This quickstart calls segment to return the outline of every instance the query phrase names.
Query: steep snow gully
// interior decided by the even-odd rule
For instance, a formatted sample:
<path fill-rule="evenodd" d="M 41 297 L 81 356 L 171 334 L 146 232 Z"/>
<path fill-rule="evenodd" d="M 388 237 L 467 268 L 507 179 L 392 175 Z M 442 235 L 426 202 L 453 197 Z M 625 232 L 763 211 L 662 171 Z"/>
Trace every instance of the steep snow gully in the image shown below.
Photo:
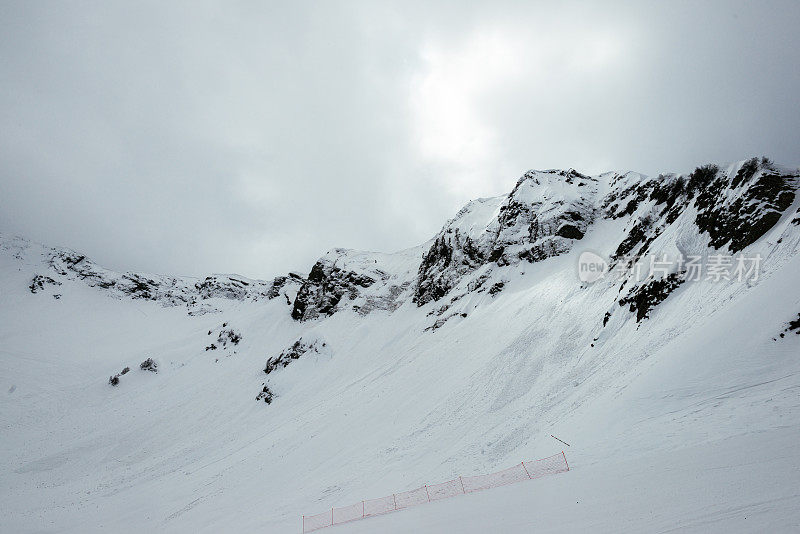
<path fill-rule="evenodd" d="M 565 449 L 570 471 L 331 527 L 329 532 L 792 532 L 800 530 L 800 232 L 799 172 L 760 157 L 724 165 L 705 165 L 686 175 L 614 172 L 589 177 L 574 170 L 528 171 L 506 196 L 471 201 L 424 245 L 391 254 L 334 249 L 319 259 L 308 275 L 290 273 L 265 282 L 227 274 L 199 279 L 109 271 L 75 251 L 38 245 L 19 237 L 0 235 L 0 425 L 0 532 L 301 532 L 301 516 L 417 488 L 427 483 L 498 471 L 526 459 L 548 457 Z M 599 270 L 584 269 L 587 256 Z"/>

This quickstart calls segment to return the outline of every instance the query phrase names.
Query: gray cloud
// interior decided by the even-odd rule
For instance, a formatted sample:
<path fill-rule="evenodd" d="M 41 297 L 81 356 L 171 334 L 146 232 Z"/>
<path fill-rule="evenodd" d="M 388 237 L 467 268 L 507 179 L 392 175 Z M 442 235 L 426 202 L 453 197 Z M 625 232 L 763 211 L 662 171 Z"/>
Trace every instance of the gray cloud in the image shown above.
<path fill-rule="evenodd" d="M 685 171 L 707 161 L 727 161 L 764 153 L 786 164 L 798 164 L 800 6 L 795 2 L 723 2 L 679 3 L 440 3 L 319 2 L 315 3 L 60 3 L 4 2 L 0 8 L 0 230 L 82 250 L 110 267 L 196 275 L 226 271 L 264 278 L 291 269 L 304 270 L 329 247 L 340 246 L 389 251 L 414 245 L 430 237 L 467 199 L 506 192 L 526 168 L 573 167 L 590 172 L 627 167 L 649 173 L 667 170 Z"/>

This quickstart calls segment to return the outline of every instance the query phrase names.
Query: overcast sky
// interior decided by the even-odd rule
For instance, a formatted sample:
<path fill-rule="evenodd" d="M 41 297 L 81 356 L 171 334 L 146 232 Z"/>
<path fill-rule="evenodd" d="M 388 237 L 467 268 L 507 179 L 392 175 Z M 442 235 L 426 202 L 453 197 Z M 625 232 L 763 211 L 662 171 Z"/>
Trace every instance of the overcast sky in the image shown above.
<path fill-rule="evenodd" d="M 262 279 L 290 270 L 306 271 L 328 249 L 337 246 L 390 252 L 424 242 L 469 199 L 508 193 L 519 175 L 529 168 L 573 168 L 590 173 L 626 168 L 643 172 L 688 171 L 701 163 L 732 161 L 763 153 L 786 165 L 800 164 L 800 2 L 520 2 L 251 2 L 54 2 L 0 1 L 0 232 L 79 250 L 112 269 L 191 275 L 230 271 Z"/>

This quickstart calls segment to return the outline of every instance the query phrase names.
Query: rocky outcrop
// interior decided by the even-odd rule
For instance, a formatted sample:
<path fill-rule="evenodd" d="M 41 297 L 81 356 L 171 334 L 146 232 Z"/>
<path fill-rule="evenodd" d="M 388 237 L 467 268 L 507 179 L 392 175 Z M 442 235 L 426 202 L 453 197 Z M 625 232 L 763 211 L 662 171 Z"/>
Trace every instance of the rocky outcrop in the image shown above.
<path fill-rule="evenodd" d="M 698 211 L 696 223 L 700 231 L 711 235 L 710 245 L 716 249 L 727 245 L 729 250 L 734 253 L 740 251 L 760 238 L 776 224 L 783 214 L 794 202 L 800 174 L 781 172 L 766 157 L 760 160 L 753 158 L 742 165 L 735 174 L 723 172 L 713 166 L 702 167 L 693 173 L 688 187 L 692 189 L 692 180 L 700 182 L 698 189 L 702 188 L 694 201 Z M 702 172 L 702 176 L 697 179 L 698 172 Z"/>
<path fill-rule="evenodd" d="M 216 340 L 209 345 L 205 347 L 205 351 L 222 349 L 221 350 L 229 349 L 233 350 L 234 347 L 237 346 L 242 339 L 242 334 L 231 328 L 227 328 L 229 323 L 223 323 L 221 328 L 217 335 Z M 208 335 L 212 335 L 212 331 L 208 330 Z M 232 352 L 235 354 L 235 350 Z"/>
<path fill-rule="evenodd" d="M 572 169 L 525 172 L 507 196 L 474 200 L 466 205 L 426 245 L 391 255 L 334 248 L 314 264 L 307 277 L 291 274 L 264 281 L 233 275 L 211 275 L 200 280 L 134 273 L 118 273 L 104 269 L 82 255 L 65 249 L 48 249 L 49 273 L 35 276 L 29 287 L 32 294 L 73 279 L 122 297 L 155 301 L 165 306 L 185 306 L 190 315 L 217 313 L 224 307 L 217 299 L 253 302 L 281 299 L 293 319 L 304 322 L 327 317 L 346 309 L 362 316 L 379 311 L 393 312 L 410 299 L 419 307 L 437 301 L 426 313 L 434 319 L 433 331 L 478 303 L 464 297 L 483 293 L 490 298 L 501 292 L 510 278 L 503 270 L 524 263 L 535 263 L 568 253 L 585 237 L 598 216 L 621 222 L 622 234 L 611 249 L 610 268 L 631 268 L 653 249 L 684 253 L 687 246 L 695 253 L 704 254 L 708 244 L 713 249 L 727 248 L 730 253 L 739 252 L 762 238 L 794 204 L 800 176 L 798 170 L 779 167 L 765 158 L 754 158 L 724 167 L 706 164 L 687 174 L 661 174 L 653 179 L 635 172 L 607 173 L 592 178 Z M 619 288 L 617 295 L 634 307 L 640 322 L 650 308 L 642 299 L 661 289 L 626 280 Z M 0 246 L 22 259 L 29 245 L 16 239 L 3 241 Z M 800 212 L 789 214 L 791 224 L 800 224 Z M 219 339 L 206 347 L 213 351 L 223 343 Z M 461 311 L 450 309 L 460 301 Z"/>
<path fill-rule="evenodd" d="M 147 358 L 147 359 L 143 361 L 140 365 L 140 370 L 152 372 L 157 374 L 158 367 L 157 363 L 151 358 Z"/>
<path fill-rule="evenodd" d="M 652 242 L 690 208 L 696 211 L 693 222 L 700 234 L 708 234 L 710 246 L 717 249 L 727 246 L 729 252 L 736 253 L 754 243 L 773 227 L 794 202 L 800 174 L 779 168 L 765 158 L 753 158 L 725 169 L 712 164 L 701 166 L 688 175 L 663 174 L 653 179 L 630 173 L 615 176 L 612 181 L 612 189 L 602 202 L 605 217 L 613 219 L 638 214 L 629 226 L 612 259 L 616 260 L 624 256 L 645 254 Z"/>
<path fill-rule="evenodd" d="M 47 286 L 60 286 L 62 282 L 59 282 L 48 276 L 41 275 L 37 275 L 33 278 L 29 288 L 30 292 L 34 294 L 38 292 L 43 290 Z"/>
<path fill-rule="evenodd" d="M 119 273 L 102 268 L 84 255 L 65 249 L 48 249 L 48 263 L 54 277 L 38 275 L 33 279 L 30 288 L 34 294 L 47 285 L 61 285 L 63 280 L 79 280 L 91 286 L 107 290 L 119 297 L 155 301 L 165 306 L 186 306 L 190 315 L 201 315 L 205 313 L 214 313 L 218 310 L 204 302 L 213 299 L 221 299 L 254 302 L 273 299 L 283 294 L 288 299 L 292 297 L 304 280 L 298 275 L 280 276 L 270 282 L 250 279 L 234 275 L 213 275 L 198 281 L 196 279 L 134 273 Z"/>
<path fill-rule="evenodd" d="M 431 301 L 437 301 L 443 297 L 457 284 L 461 277 L 471 272 L 489 259 L 477 248 L 470 237 L 461 235 L 458 228 L 450 229 L 435 238 L 434 243 L 422 259 L 419 271 L 414 300 L 419 306 Z"/>
<path fill-rule="evenodd" d="M 291 362 L 300 358 L 308 353 L 313 353 L 320 354 L 328 346 L 325 342 L 317 339 L 310 341 L 305 341 L 301 337 L 289 347 L 276 356 L 269 358 L 263 371 L 265 374 L 269 374 L 278 369 L 287 367 Z"/>
<path fill-rule="evenodd" d="M 109 383 L 111 386 L 115 386 L 119 385 L 121 376 L 126 374 L 130 371 L 130 367 L 125 366 L 127 367 L 124 368 L 118 373 L 109 377 Z"/>
<path fill-rule="evenodd" d="M 789 321 L 787 326 L 780 332 L 779 337 L 783 338 L 787 335 L 785 334 L 794 332 L 795 334 L 800 335 L 800 312 L 796 319 Z"/>
<path fill-rule="evenodd" d="M 348 249 L 334 249 L 316 262 L 294 298 L 291 316 L 296 320 L 305 321 L 328 316 L 342 309 L 349 309 L 361 315 L 365 315 L 377 310 L 395 311 L 405 301 L 414 271 L 418 265 L 418 256 L 412 252 L 407 251 L 391 255 L 385 254 L 352 251 Z"/>
<path fill-rule="evenodd" d="M 266 384 L 262 383 L 262 388 L 254 400 L 258 401 L 262 401 L 267 404 L 271 404 L 274 398 L 274 394 Z"/>
<path fill-rule="evenodd" d="M 419 268 L 414 297 L 417 306 L 440 300 L 467 275 L 487 264 L 502 266 L 512 265 L 523 261 L 534 263 L 569 251 L 575 241 L 582 239 L 594 217 L 593 203 L 597 188 L 597 180 L 571 170 L 529 171 L 519 179 L 511 193 L 503 199 L 481 199 L 471 202 L 452 219 L 434 239 Z"/>
<path fill-rule="evenodd" d="M 335 260 L 331 261 L 327 258 L 323 258 L 314 265 L 307 279 L 298 292 L 292 311 L 292 318 L 302 321 L 316 318 L 323 315 L 332 315 L 343 296 L 347 295 L 350 299 L 354 299 L 359 293 L 359 289 L 369 287 L 377 281 L 369 276 L 352 271 L 346 271 L 337 266 Z"/>
<path fill-rule="evenodd" d="M 625 297 L 619 300 L 619 306 L 629 305 L 629 311 L 636 313 L 636 321 L 639 322 L 648 317 L 651 310 L 660 303 L 664 301 L 668 296 L 684 282 L 683 273 L 671 273 L 665 277 L 637 286 Z M 604 319 L 604 326 L 607 321 L 609 316 L 608 313 Z"/>

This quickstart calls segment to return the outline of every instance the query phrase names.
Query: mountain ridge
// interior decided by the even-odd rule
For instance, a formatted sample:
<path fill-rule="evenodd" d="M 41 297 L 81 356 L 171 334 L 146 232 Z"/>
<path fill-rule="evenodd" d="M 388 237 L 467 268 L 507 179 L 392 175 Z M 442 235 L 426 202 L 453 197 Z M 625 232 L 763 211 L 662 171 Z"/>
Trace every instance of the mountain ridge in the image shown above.
<path fill-rule="evenodd" d="M 410 298 L 419 306 L 441 300 L 464 278 L 488 263 L 503 267 L 523 261 L 534 263 L 568 252 L 581 239 L 597 217 L 617 219 L 639 213 L 611 257 L 612 262 L 634 251 L 646 251 L 650 243 L 687 208 L 702 205 L 706 212 L 694 217 L 698 233 L 710 235 L 710 246 L 717 249 L 725 245 L 736 253 L 769 232 L 793 203 L 800 176 L 798 170 L 776 165 L 765 158 L 753 158 L 724 165 L 707 164 L 686 175 L 669 173 L 653 178 L 634 171 L 610 171 L 591 177 L 570 169 L 529 170 L 521 176 L 507 195 L 481 198 L 468 202 L 426 243 L 395 253 L 383 253 L 334 248 L 321 257 L 306 276 L 291 273 L 275 277 L 271 281 L 257 280 L 234 274 L 214 274 L 201 279 L 130 272 L 118 273 L 101 267 L 83 255 L 66 248 L 43 247 L 51 268 L 31 284 L 42 290 L 45 285 L 57 283 L 51 275 L 76 277 L 93 285 L 136 298 L 155 299 L 166 305 L 185 305 L 190 313 L 202 313 L 201 302 L 218 296 L 236 300 L 283 297 L 292 304 L 291 317 L 303 321 L 334 314 L 339 303 L 360 299 L 351 307 L 366 314 L 376 309 L 393 310 Z M 646 213 L 639 206 L 648 203 L 665 207 L 658 212 Z M 470 292 L 484 287 L 479 275 Z M 421 253 L 419 264 L 414 268 L 412 258 Z M 377 281 L 381 291 L 367 290 Z M 800 224 L 800 210 L 792 223 Z M 746 199 L 731 200 L 737 193 Z M 721 218 L 723 225 L 711 223 Z M 650 220 L 654 214 L 662 221 Z"/>
<path fill-rule="evenodd" d="M 677 451 L 737 442 L 743 459 L 760 440 L 791 441 L 800 427 L 795 391 L 800 385 L 797 273 L 800 256 L 798 172 L 753 158 L 726 166 L 703 166 L 691 173 L 646 177 L 637 173 L 611 173 L 592 178 L 568 170 L 527 172 L 508 195 L 469 203 L 424 245 L 391 254 L 332 248 L 306 275 L 289 275 L 262 282 L 231 274 L 197 278 L 110 272 L 74 251 L 39 246 L 22 239 L 0 237 L 0 377 L 7 392 L 0 409 L 0 422 L 7 431 L 0 445 L 0 494 L 5 499 L 0 524 L 10 532 L 50 528 L 75 531 L 292 530 L 300 515 L 459 476 L 484 472 L 555 452 L 551 433 L 570 443 L 570 466 L 586 480 L 598 464 L 629 462 L 644 467 Z M 581 279 L 580 264 L 586 251 L 606 265 L 593 281 Z M 734 276 L 737 260 L 759 258 L 758 268 L 747 276 Z M 737 464 L 725 464 L 728 484 L 739 484 Z M 703 276 L 695 277 L 690 262 L 660 262 L 698 257 Z M 583 489 L 565 481 L 566 503 Z M 713 261 L 731 259 L 726 277 Z M 775 488 L 776 504 L 792 496 Z M 693 505 L 680 501 L 676 513 Z"/>

